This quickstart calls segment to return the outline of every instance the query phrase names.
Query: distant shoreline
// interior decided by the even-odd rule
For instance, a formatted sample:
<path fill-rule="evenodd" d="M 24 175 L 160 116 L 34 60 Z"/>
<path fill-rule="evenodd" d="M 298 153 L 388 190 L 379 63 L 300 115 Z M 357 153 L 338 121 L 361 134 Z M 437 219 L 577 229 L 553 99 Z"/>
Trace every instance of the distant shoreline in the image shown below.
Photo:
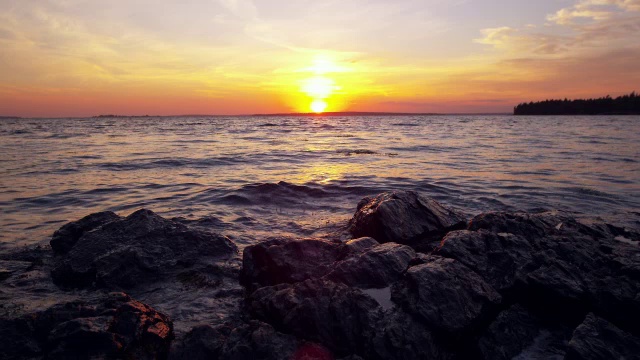
<path fill-rule="evenodd" d="M 494 113 L 416 113 L 394 112 L 326 112 L 322 113 L 281 113 L 249 114 L 192 114 L 170 115 L 109 115 L 80 116 L 60 117 L 29 117 L 7 116 L 0 116 L 0 119 L 119 119 L 142 118 L 176 118 L 199 117 L 245 117 L 249 118 L 260 117 L 276 117 L 280 116 L 285 117 L 329 117 L 344 116 L 348 117 L 353 116 L 511 116 L 514 114 L 508 112 Z"/>

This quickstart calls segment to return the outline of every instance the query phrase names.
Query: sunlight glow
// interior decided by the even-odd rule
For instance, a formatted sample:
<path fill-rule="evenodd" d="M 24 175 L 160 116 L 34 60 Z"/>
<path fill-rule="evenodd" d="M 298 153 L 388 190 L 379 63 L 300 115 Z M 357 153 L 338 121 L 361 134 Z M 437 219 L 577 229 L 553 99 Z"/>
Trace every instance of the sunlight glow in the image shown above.
<path fill-rule="evenodd" d="M 324 100 L 320 99 L 313 100 L 310 106 L 312 111 L 316 113 L 320 113 L 324 112 L 328 105 Z"/>

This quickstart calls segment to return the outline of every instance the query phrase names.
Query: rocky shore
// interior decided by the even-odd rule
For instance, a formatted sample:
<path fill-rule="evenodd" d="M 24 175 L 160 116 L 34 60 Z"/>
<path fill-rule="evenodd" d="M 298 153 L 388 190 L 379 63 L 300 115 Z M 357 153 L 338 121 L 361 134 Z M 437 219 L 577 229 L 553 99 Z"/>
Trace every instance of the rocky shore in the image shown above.
<path fill-rule="evenodd" d="M 270 238 L 239 251 L 235 244 L 223 235 L 182 223 L 179 219 L 165 219 L 148 210 L 139 210 L 125 217 L 109 212 L 96 213 L 65 225 L 53 234 L 49 247 L 27 248 L 0 255 L 0 359 L 59 359 L 110 358 L 149 359 L 640 359 L 640 233 L 609 224 L 586 222 L 558 212 L 528 213 L 487 212 L 468 219 L 462 214 L 414 192 L 392 192 L 361 200 L 346 230 L 350 240 Z"/>

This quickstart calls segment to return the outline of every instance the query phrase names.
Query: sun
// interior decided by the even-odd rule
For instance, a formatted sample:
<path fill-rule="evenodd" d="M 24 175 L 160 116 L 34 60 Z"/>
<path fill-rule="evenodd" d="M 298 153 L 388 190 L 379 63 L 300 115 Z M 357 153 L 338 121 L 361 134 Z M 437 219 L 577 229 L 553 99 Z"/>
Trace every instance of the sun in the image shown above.
<path fill-rule="evenodd" d="M 327 107 L 327 103 L 324 100 L 320 99 L 315 99 L 317 100 L 313 100 L 310 106 L 311 110 L 315 113 L 320 113 L 324 112 Z"/>

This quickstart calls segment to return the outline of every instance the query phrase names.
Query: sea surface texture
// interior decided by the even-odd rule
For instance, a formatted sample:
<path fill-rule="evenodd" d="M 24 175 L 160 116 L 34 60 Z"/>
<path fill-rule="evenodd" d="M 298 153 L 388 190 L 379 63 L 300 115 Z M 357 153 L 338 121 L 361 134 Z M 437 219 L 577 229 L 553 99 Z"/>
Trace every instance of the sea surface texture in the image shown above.
<path fill-rule="evenodd" d="M 148 208 L 166 217 L 176 217 L 226 234 L 242 247 L 273 235 L 312 236 L 331 236 L 341 231 L 361 198 L 388 190 L 413 189 L 471 215 L 498 210 L 560 210 L 574 212 L 577 216 L 596 217 L 630 228 L 640 229 L 640 116 L 545 117 L 483 116 L 451 116 L 299 117 L 175 117 L 0 120 L 0 249 L 28 244 L 44 243 L 59 226 L 94 212 L 110 210 L 124 216 L 140 208 Z"/>

